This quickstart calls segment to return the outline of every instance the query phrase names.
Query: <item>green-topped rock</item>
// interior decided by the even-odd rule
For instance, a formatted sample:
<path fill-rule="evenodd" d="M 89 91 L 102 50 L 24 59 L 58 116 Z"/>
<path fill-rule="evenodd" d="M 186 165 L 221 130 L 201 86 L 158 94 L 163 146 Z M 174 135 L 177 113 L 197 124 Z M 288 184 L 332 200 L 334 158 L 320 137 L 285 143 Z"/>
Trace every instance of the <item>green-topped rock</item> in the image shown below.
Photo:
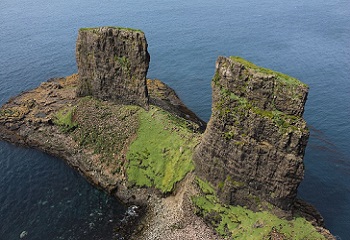
<path fill-rule="evenodd" d="M 265 110 L 277 110 L 290 115 L 302 116 L 303 113 L 308 91 L 308 86 L 296 79 L 287 75 L 257 66 L 250 62 L 239 57 L 233 57 L 227 58 L 223 57 L 219 57 L 217 61 L 217 68 L 216 75 L 214 79 L 215 83 L 219 85 L 221 89 L 227 89 L 238 96 L 247 99 L 252 105 Z"/>
<path fill-rule="evenodd" d="M 222 202 L 229 204 L 235 204 L 247 206 L 252 209 L 257 210 L 264 208 L 265 201 L 285 210 L 292 209 L 297 193 L 297 188 L 303 177 L 303 158 L 309 134 L 305 122 L 301 117 L 306 99 L 308 87 L 296 79 L 264 68 L 260 68 L 249 62 L 237 57 L 219 57 L 216 63 L 216 72 L 212 82 L 213 92 L 212 115 L 200 144 L 197 148 L 194 156 L 198 174 L 214 185 Z"/>

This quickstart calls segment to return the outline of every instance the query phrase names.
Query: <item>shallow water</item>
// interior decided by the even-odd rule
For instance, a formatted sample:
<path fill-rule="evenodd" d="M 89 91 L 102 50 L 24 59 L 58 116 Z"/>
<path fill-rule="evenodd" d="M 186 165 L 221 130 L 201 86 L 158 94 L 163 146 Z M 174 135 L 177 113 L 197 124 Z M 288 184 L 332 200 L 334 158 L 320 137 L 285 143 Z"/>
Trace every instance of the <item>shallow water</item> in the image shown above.
<path fill-rule="evenodd" d="M 175 89 L 184 102 L 201 117 L 207 120 L 210 116 L 211 98 L 210 80 L 214 73 L 216 59 L 218 55 L 239 55 L 261 66 L 267 67 L 299 78 L 310 86 L 310 92 L 306 108 L 305 117 L 311 129 L 311 135 L 305 158 L 306 171 L 305 178 L 299 189 L 299 196 L 315 205 L 325 217 L 326 225 L 333 233 L 344 239 L 350 239 L 350 187 L 350 149 L 347 142 L 350 131 L 350 86 L 349 82 L 350 64 L 350 2 L 346 0 L 327 1 L 323 0 L 300 1 L 243 1 L 225 2 L 216 0 L 170 1 L 118 1 L 104 0 L 99 2 L 90 0 L 82 1 L 75 0 L 54 2 L 39 0 L 30 1 L 2 0 L 0 6 L 0 103 L 4 103 L 9 97 L 36 86 L 51 77 L 65 76 L 76 72 L 75 53 L 75 42 L 78 28 L 107 25 L 123 26 L 141 29 L 145 32 L 149 45 L 151 61 L 148 77 L 161 79 Z M 37 152 L 13 147 L 2 143 L 1 149 L 11 153 L 12 160 L 0 160 L 13 169 L 25 159 L 28 163 L 28 169 L 35 169 L 34 163 L 41 165 L 32 179 L 40 179 L 42 168 L 60 161 L 42 154 L 39 162 L 35 162 Z M 20 207 L 9 198 L 2 194 L 11 186 L 22 186 L 24 177 L 13 181 L 10 169 L 3 172 L 7 182 L 0 194 L 7 211 L 16 213 Z M 36 188 L 29 198 L 44 199 L 46 192 Z M 15 222 L 7 221 L 8 231 L 19 235 Z M 45 239 L 45 225 L 48 220 L 43 220 L 40 231 L 44 234 L 36 239 Z M 60 185 L 52 184 L 49 189 L 60 189 Z M 68 170 L 58 168 L 58 172 L 68 174 Z M 7 159 L 7 154 L 1 153 L 1 159 Z M 58 229 L 65 227 L 57 225 Z"/>

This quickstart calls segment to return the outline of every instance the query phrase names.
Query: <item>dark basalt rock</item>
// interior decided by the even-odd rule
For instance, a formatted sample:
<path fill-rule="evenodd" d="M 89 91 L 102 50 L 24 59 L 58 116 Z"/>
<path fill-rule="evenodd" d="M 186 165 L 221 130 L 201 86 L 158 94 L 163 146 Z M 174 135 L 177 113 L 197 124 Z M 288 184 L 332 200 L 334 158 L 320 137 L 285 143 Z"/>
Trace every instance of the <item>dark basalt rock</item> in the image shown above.
<path fill-rule="evenodd" d="M 217 192 L 222 202 L 229 204 L 245 205 L 254 210 L 260 209 L 267 202 L 272 204 L 284 210 L 290 210 L 293 206 L 297 193 L 297 187 L 302 180 L 304 172 L 303 163 L 303 158 L 309 134 L 305 121 L 301 117 L 303 113 L 308 90 L 306 85 L 289 76 L 256 66 L 242 59 L 235 57 L 228 58 L 219 57 L 216 64 L 216 72 L 212 82 L 213 93 L 212 114 L 201 142 L 195 151 L 194 158 L 196 165 L 197 173 L 216 186 Z"/>
<path fill-rule="evenodd" d="M 106 100 L 110 100 L 122 104 L 135 104 L 147 108 L 148 104 L 148 98 L 146 80 L 146 76 L 149 66 L 150 56 L 147 50 L 147 42 L 144 33 L 139 30 L 111 27 L 103 27 L 99 28 L 80 29 L 79 32 L 76 47 L 76 58 L 78 67 L 79 81 L 77 92 L 77 96 L 84 96 L 91 95 L 99 99 Z"/>

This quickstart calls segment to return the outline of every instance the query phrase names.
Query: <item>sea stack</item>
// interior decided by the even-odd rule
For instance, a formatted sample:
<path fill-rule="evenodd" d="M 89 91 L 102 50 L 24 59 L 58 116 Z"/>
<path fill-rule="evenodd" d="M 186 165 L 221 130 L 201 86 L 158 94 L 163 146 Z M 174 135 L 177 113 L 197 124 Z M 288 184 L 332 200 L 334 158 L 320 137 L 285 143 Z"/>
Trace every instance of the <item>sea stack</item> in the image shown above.
<path fill-rule="evenodd" d="M 150 58 L 147 48 L 148 47 L 145 35 L 142 31 L 127 28 L 109 27 L 101 27 L 99 28 L 84 28 L 79 30 L 76 46 L 76 58 L 78 69 L 79 79 L 77 91 L 77 96 L 81 97 L 90 95 L 102 100 L 106 100 L 113 101 L 120 104 L 133 104 L 148 108 L 148 97 L 146 79 Z"/>
<path fill-rule="evenodd" d="M 259 67 L 243 59 L 236 57 L 219 57 L 216 63 L 216 72 L 212 82 L 212 114 L 201 142 L 197 147 L 194 156 L 197 174 L 207 180 L 214 185 L 221 201 L 226 204 L 243 205 L 255 210 L 259 210 L 267 203 L 287 211 L 292 209 L 297 195 L 297 188 L 304 176 L 303 158 L 309 135 L 306 123 L 302 117 L 309 87 L 298 80 L 283 74 Z"/>

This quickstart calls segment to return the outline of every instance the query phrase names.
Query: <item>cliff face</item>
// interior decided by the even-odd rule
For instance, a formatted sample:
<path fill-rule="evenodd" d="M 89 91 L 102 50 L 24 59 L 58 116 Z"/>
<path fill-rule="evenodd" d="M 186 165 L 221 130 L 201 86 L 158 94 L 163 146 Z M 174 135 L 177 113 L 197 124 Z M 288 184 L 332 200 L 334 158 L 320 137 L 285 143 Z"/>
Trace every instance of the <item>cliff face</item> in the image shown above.
<path fill-rule="evenodd" d="M 212 102 L 212 115 L 200 144 L 195 151 L 194 158 L 196 165 L 197 173 L 209 181 L 214 185 L 220 198 L 223 203 L 244 205 L 256 210 L 260 208 L 262 203 L 266 201 L 285 210 L 291 210 L 296 197 L 297 188 L 303 177 L 303 158 L 309 134 L 302 116 L 309 87 L 295 79 L 280 73 L 258 67 L 242 59 L 235 57 L 227 58 L 219 57 L 216 63 L 216 72 L 212 82 L 213 93 Z"/>
<path fill-rule="evenodd" d="M 100 27 L 102 28 L 80 29 L 79 32 L 76 47 L 76 58 L 78 67 L 79 81 L 77 92 L 77 96 L 84 96 L 91 95 L 99 99 L 112 101 L 123 104 L 135 104 L 144 107 L 148 107 L 148 98 L 146 80 L 146 76 L 149 66 L 150 56 L 147 50 L 147 42 L 144 33 L 138 30 L 112 27 Z"/>

